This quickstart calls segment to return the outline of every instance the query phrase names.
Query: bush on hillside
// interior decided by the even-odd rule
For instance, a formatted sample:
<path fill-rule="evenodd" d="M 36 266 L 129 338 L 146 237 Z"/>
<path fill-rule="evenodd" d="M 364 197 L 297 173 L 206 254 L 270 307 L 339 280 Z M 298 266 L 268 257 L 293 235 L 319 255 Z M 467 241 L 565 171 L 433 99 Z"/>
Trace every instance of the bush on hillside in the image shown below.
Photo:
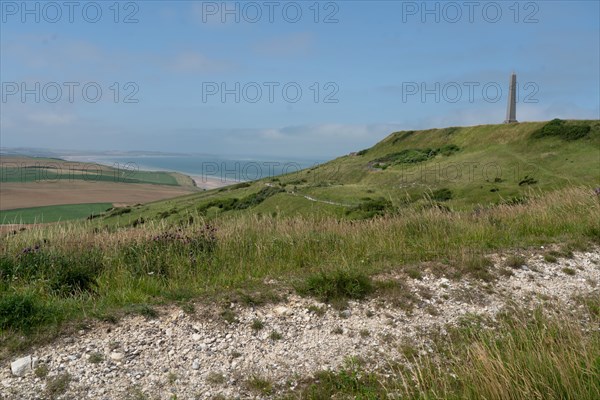
<path fill-rule="evenodd" d="M 372 218 L 376 216 L 382 216 L 393 208 L 391 201 L 384 198 L 380 197 L 374 199 L 367 197 L 362 199 L 363 201 L 358 205 L 347 210 L 345 214 L 358 219 L 365 219 Z"/>
<path fill-rule="evenodd" d="M 586 137 L 591 130 L 591 126 L 587 124 L 575 123 L 569 123 L 566 121 L 559 119 L 554 119 L 546 124 L 541 128 L 533 133 L 532 137 L 536 139 L 547 137 L 558 137 L 564 140 L 571 141 L 580 139 Z"/>
<path fill-rule="evenodd" d="M 48 317 L 48 312 L 33 293 L 13 293 L 5 294 L 0 299 L 0 330 L 13 329 L 26 331 L 44 322 Z"/>

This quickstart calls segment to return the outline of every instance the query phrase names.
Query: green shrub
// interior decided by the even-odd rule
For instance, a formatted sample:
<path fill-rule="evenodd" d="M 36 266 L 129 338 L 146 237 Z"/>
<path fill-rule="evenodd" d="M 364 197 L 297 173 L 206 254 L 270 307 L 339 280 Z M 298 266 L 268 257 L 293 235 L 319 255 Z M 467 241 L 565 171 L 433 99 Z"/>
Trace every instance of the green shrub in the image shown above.
<path fill-rule="evenodd" d="M 395 136 L 392 142 L 392 144 L 395 144 L 399 142 L 403 141 L 411 136 L 416 132 L 414 131 L 406 131 L 402 132 L 399 132 L 393 135 Z"/>
<path fill-rule="evenodd" d="M 107 218 L 109 218 L 126 214 L 131 213 L 132 209 L 129 207 L 126 207 L 122 208 L 115 208 L 110 211 L 106 217 Z"/>
<path fill-rule="evenodd" d="M 532 185 L 537 183 L 537 180 L 534 178 L 527 175 L 519 182 L 519 186 L 528 185 Z"/>
<path fill-rule="evenodd" d="M 447 156 L 451 155 L 460 150 L 459 147 L 453 144 L 448 144 L 439 148 L 411 149 L 404 149 L 399 152 L 389 154 L 383 157 L 373 160 L 372 165 L 376 168 L 380 168 L 384 169 L 391 165 L 404 164 L 414 164 L 424 162 L 434 157 L 439 154 L 442 154 Z"/>
<path fill-rule="evenodd" d="M 251 183 L 247 182 L 243 182 L 236 184 L 229 187 L 229 189 L 233 190 L 237 189 L 246 188 L 251 186 Z"/>
<path fill-rule="evenodd" d="M 4 254 L 0 254 L 0 283 L 4 281 L 9 281 L 13 275 L 16 265 L 14 258 Z"/>
<path fill-rule="evenodd" d="M 459 151 L 460 149 L 457 145 L 453 144 L 448 144 L 443 146 L 439 149 L 439 153 L 445 156 L 449 156 Z"/>
<path fill-rule="evenodd" d="M 591 130 L 591 126 L 586 124 L 586 125 L 579 123 L 573 123 L 558 119 L 554 119 L 532 134 L 532 138 L 538 139 L 545 137 L 558 137 L 564 140 L 571 141 L 580 139 L 586 137 Z"/>
<path fill-rule="evenodd" d="M 452 191 L 450 189 L 446 188 L 442 188 L 432 192 L 431 199 L 437 201 L 447 201 L 452 199 L 453 195 Z"/>
<path fill-rule="evenodd" d="M 86 292 L 90 293 L 94 291 L 97 285 L 96 279 L 104 267 L 101 253 L 93 252 L 82 254 L 77 254 L 71 257 L 63 255 L 54 257 L 53 271 L 49 282 L 51 290 L 60 295 L 68 296 Z"/>
<path fill-rule="evenodd" d="M 258 192 L 249 195 L 241 199 L 235 198 L 229 198 L 213 200 L 198 207 L 197 209 L 200 214 L 205 214 L 208 209 L 215 207 L 224 212 L 232 210 L 244 210 L 258 205 L 270 197 L 285 191 L 282 187 L 265 187 Z"/>
<path fill-rule="evenodd" d="M 372 218 L 376 216 L 381 216 L 393 208 L 391 201 L 381 197 L 374 199 L 367 197 L 362 199 L 363 201 L 358 205 L 349 209 L 345 212 L 346 214 L 356 218 Z"/>

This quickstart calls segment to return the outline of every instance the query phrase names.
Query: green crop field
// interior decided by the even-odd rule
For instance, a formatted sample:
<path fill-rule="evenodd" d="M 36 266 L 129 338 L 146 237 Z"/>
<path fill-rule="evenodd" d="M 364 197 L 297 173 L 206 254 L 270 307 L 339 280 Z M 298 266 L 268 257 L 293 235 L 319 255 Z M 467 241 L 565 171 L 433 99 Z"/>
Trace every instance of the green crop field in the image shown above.
<path fill-rule="evenodd" d="M 143 183 L 176 186 L 194 186 L 193 181 L 187 176 L 177 173 L 162 171 L 142 171 L 130 168 L 129 166 L 120 168 L 91 163 L 75 162 L 57 159 L 15 156 L 1 156 L 0 161 L 0 182 L 7 183 L 49 182 L 68 181 L 103 182 L 132 183 Z"/>
<path fill-rule="evenodd" d="M 47 206 L 0 211 L 0 224 L 22 224 L 47 223 L 61 221 L 65 221 L 84 218 L 104 212 L 113 207 L 111 203 L 91 203 L 87 204 L 81 204 L 63 205 Z"/>

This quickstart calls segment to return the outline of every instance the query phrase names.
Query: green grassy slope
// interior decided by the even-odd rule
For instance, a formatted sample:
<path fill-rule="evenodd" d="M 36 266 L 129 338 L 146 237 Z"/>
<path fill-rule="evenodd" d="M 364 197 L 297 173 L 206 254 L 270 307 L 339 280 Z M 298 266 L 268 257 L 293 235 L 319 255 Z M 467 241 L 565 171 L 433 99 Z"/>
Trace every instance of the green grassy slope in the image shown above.
<path fill-rule="evenodd" d="M 251 213 L 278 215 L 316 215 L 346 217 L 367 217 L 390 209 L 397 210 L 407 206 L 426 207 L 436 206 L 446 209 L 465 210 L 524 202 L 532 194 L 560 189 L 570 185 L 600 187 L 600 121 L 556 121 L 397 132 L 370 148 L 303 171 L 275 178 L 266 178 L 247 184 L 238 185 L 137 207 L 120 216 L 108 215 L 100 219 L 100 223 L 108 225 L 130 224 L 137 220 L 162 220 L 183 221 L 197 213 L 205 217 Z"/>
<path fill-rule="evenodd" d="M 222 320 L 232 301 L 253 306 L 281 298 L 290 291 L 343 301 L 365 295 L 406 297 L 410 294 L 403 285 L 393 286 L 372 276 L 388 272 L 417 279 L 423 271 L 454 280 L 471 279 L 494 292 L 493 284 L 511 273 L 506 266 L 494 268 L 490 253 L 512 255 L 516 249 L 534 249 L 548 261 L 600 245 L 600 201 L 592 190 L 600 185 L 600 120 L 487 126 L 395 133 L 371 148 L 295 174 L 246 183 L 139 206 L 114 209 L 91 220 L 9 230 L 0 239 L 0 361 L 69 329 L 77 329 L 90 318 L 116 322 L 122 313 L 133 312 L 152 317 L 155 304 L 178 304 L 190 313 L 196 300 L 208 301 Z M 596 328 L 598 311 L 592 321 L 567 313 L 573 320 L 532 319 L 529 313 L 486 334 L 477 336 L 465 330 L 459 342 L 449 334 L 450 352 L 434 352 L 432 360 L 415 359 L 419 379 L 407 386 L 401 371 L 385 377 L 350 371 L 357 380 L 348 381 L 346 370 L 332 372 L 315 383 L 320 397 L 299 396 L 303 398 L 361 397 L 382 398 L 389 393 L 400 393 L 408 398 L 506 398 L 503 393 L 521 393 L 523 398 L 594 398 L 597 358 L 598 336 L 593 329 L 581 330 L 579 324 L 584 320 Z M 475 171 L 487 170 L 492 161 L 504 172 L 499 176 L 462 175 L 454 180 L 418 175 L 419 169 L 468 164 Z M 598 310 L 597 296 L 591 296 L 590 309 Z M 475 342 L 483 352 L 469 353 Z"/>

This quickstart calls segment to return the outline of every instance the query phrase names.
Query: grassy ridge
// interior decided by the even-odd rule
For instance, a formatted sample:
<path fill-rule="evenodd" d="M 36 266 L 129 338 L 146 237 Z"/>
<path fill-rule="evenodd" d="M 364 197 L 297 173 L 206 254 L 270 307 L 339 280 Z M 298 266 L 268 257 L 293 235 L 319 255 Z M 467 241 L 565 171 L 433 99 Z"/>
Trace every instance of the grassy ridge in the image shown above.
<path fill-rule="evenodd" d="M 445 209 L 470 210 L 526 201 L 531 192 L 543 193 L 575 185 L 600 187 L 600 121 L 553 121 L 543 122 L 437 129 L 422 131 L 396 132 L 369 149 L 333 160 L 325 164 L 291 174 L 170 200 L 140 207 L 121 219 L 108 219 L 98 222 L 109 226 L 128 225 L 137 219 L 152 220 L 182 221 L 208 204 L 239 199 L 262 190 L 267 185 L 281 187 L 283 191 L 248 210 L 210 208 L 203 214 L 211 218 L 223 214 L 234 215 L 259 213 L 286 216 L 312 216 L 316 214 L 346 218 L 358 218 L 357 213 L 347 213 L 348 209 L 383 198 L 391 203 L 391 209 L 428 207 L 432 200 Z M 362 216 L 367 217 L 374 214 L 367 212 Z"/>

